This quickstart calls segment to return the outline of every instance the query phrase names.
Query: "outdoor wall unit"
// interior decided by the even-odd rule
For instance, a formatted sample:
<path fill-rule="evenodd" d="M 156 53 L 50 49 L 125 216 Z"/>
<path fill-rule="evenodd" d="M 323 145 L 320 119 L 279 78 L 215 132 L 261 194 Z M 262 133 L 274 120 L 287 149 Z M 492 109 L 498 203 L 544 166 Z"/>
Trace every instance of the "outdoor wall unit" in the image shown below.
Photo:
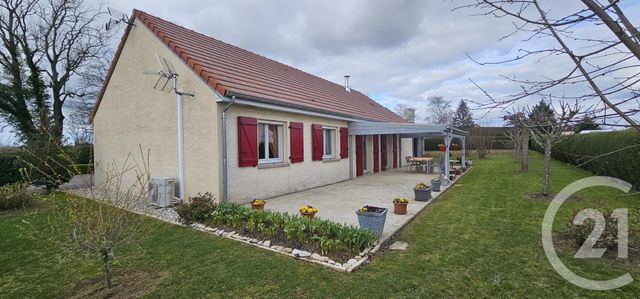
<path fill-rule="evenodd" d="M 150 205 L 156 206 L 162 208 L 168 207 L 172 205 L 175 194 L 175 179 L 166 177 L 151 177 L 148 190 L 149 201 Z"/>

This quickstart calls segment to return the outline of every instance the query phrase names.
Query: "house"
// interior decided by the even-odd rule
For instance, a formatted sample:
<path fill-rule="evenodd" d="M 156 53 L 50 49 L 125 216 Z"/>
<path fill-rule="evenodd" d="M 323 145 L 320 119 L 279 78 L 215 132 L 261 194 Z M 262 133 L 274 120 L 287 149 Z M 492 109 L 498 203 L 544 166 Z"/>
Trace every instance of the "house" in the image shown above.
<path fill-rule="evenodd" d="M 254 198 L 266 198 L 347 180 L 369 173 L 375 173 L 402 166 L 404 157 L 411 155 L 414 138 L 427 136 L 464 137 L 464 131 L 439 125 L 420 125 L 407 123 L 394 113 L 348 85 L 337 84 L 172 23 L 138 10 L 134 10 L 119 46 L 91 116 L 94 132 L 94 152 L 98 170 L 108 163 L 122 161 L 142 148 L 150 151 L 150 171 L 152 176 L 177 178 L 180 187 L 177 195 L 182 198 L 201 192 L 211 192 L 223 200 L 246 202 Z M 159 91 L 157 85 L 158 76 L 152 73 L 160 68 L 159 59 L 173 66 L 177 75 L 177 86 L 181 91 L 195 94 L 177 97 L 173 90 Z M 96 171 L 96 183 L 105 178 L 103 173 Z M 125 182 L 133 182 L 133 177 L 126 177 Z"/>

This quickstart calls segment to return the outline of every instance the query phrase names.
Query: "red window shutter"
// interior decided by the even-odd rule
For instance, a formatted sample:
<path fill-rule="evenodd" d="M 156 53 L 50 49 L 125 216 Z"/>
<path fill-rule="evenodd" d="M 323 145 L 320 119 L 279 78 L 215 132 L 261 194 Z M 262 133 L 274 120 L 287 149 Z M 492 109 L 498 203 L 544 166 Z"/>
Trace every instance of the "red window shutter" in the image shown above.
<path fill-rule="evenodd" d="M 315 161 L 320 161 L 322 160 L 323 152 L 323 129 L 322 125 L 314 124 L 312 126 L 312 160 Z"/>
<path fill-rule="evenodd" d="M 348 128 L 342 127 L 340 129 L 340 157 L 344 159 L 344 158 L 348 158 L 349 154 L 348 152 L 349 150 L 348 132 Z"/>
<path fill-rule="evenodd" d="M 364 166 L 364 162 L 363 155 L 364 149 L 363 138 L 366 136 L 358 135 L 355 137 L 356 143 L 356 176 L 362 176 L 363 174 Z"/>
<path fill-rule="evenodd" d="M 381 170 L 386 172 L 388 164 L 387 158 L 388 160 L 387 149 L 387 139 L 388 135 L 381 135 L 380 138 L 381 138 L 380 142 L 381 152 Z"/>
<path fill-rule="evenodd" d="M 291 122 L 289 126 L 290 132 L 290 159 L 291 163 L 296 163 L 304 161 L 304 154 L 303 123 L 297 122 Z"/>
<path fill-rule="evenodd" d="M 373 163 L 374 161 L 373 170 L 375 172 L 379 172 L 380 168 L 379 164 L 379 135 L 373 135 Z"/>
<path fill-rule="evenodd" d="M 238 136 L 239 156 L 238 158 L 240 167 L 252 167 L 257 166 L 258 162 L 257 129 L 257 119 L 249 117 L 238 117 Z"/>
<path fill-rule="evenodd" d="M 393 168 L 397 168 L 398 166 L 398 136 L 399 135 L 395 134 L 393 136 Z"/>

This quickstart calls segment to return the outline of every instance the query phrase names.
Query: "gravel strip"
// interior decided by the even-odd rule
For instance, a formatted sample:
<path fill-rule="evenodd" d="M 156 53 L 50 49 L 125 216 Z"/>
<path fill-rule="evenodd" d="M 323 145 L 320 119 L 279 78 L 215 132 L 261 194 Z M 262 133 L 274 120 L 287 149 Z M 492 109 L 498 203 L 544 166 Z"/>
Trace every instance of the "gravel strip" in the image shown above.
<path fill-rule="evenodd" d="M 173 223 L 181 223 L 178 215 L 172 207 L 164 208 L 159 208 L 155 206 L 149 205 L 149 204 L 146 198 L 132 205 L 128 208 L 133 212 L 149 216 L 162 220 Z M 80 189 L 66 190 L 64 191 L 81 197 L 90 198 L 94 197 L 97 194 L 108 194 L 103 191 L 96 191 L 91 188 L 84 188 Z M 113 199 L 116 196 L 112 196 Z"/>

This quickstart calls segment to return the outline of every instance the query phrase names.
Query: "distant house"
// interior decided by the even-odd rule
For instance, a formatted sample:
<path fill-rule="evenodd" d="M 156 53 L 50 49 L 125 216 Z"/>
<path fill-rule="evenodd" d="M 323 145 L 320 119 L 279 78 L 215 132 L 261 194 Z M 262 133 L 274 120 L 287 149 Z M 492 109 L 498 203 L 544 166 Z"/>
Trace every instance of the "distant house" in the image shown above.
<path fill-rule="evenodd" d="M 122 161 L 131 153 L 135 154 L 140 146 L 150 150 L 151 176 L 179 178 L 176 94 L 162 92 L 153 88 L 157 78 L 144 73 L 159 68 L 156 56 L 163 57 L 173 64 L 179 76 L 179 89 L 196 92 L 194 97 L 185 96 L 182 105 L 183 128 L 184 178 L 180 182 L 186 194 L 177 194 L 184 197 L 200 192 L 211 192 L 223 200 L 246 202 L 254 198 L 266 198 L 355 178 L 362 175 L 400 167 L 405 156 L 411 155 L 413 138 L 428 136 L 464 136 L 464 132 L 443 126 L 410 124 L 359 91 L 323 79 L 137 10 L 134 10 L 92 114 L 96 163 L 103 165 L 112 161 Z M 104 180 L 104 174 L 97 170 L 96 181 Z"/>

